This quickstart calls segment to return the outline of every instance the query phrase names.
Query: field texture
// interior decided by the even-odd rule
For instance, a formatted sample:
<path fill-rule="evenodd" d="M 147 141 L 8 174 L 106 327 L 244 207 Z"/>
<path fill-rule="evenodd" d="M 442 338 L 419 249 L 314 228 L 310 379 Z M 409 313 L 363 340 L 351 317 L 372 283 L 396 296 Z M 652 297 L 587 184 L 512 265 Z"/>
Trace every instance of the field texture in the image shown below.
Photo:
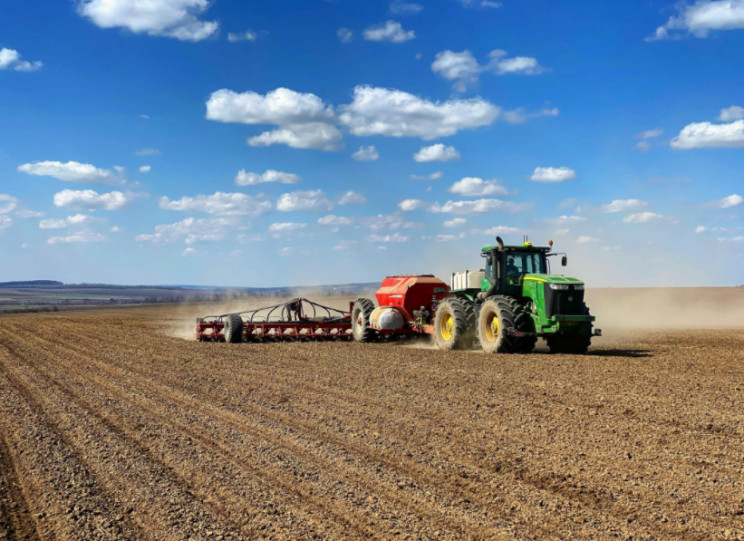
<path fill-rule="evenodd" d="M 440 352 L 419 344 L 292 343 L 278 344 L 204 344 L 167 335 L 183 313 L 161 309 L 0 318 L 0 539 L 626 539 L 744 539 L 744 329 L 623 331 L 596 340 L 588 355 L 487 355 L 480 352 Z"/>

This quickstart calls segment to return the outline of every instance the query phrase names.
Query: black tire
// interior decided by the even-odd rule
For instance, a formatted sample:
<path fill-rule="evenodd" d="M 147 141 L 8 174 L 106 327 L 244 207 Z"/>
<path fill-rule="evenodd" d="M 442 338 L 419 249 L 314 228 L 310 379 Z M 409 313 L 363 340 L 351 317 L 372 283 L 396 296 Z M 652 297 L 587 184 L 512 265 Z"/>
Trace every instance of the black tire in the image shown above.
<path fill-rule="evenodd" d="M 437 307 L 434 322 L 434 340 L 438 348 L 444 350 L 454 350 L 469 349 L 472 345 L 475 332 L 475 317 L 472 305 L 461 299 L 450 297 L 440 302 Z"/>
<path fill-rule="evenodd" d="M 241 317 L 237 314 L 229 314 L 223 318 L 224 323 L 223 334 L 226 342 L 231 343 L 238 343 L 242 342 L 244 325 Z"/>
<path fill-rule="evenodd" d="M 522 305 L 520 305 L 514 297 L 506 298 L 511 305 L 514 316 L 514 320 L 515 330 L 526 333 L 535 333 L 534 322 L 532 318 Z M 514 337 L 515 346 L 514 351 L 518 353 L 532 353 L 537 341 L 537 336 L 524 336 L 522 337 Z"/>
<path fill-rule="evenodd" d="M 518 352 L 522 341 L 506 332 L 510 328 L 515 328 L 515 314 L 510 298 L 498 295 L 487 298 L 481 306 L 477 324 L 478 336 L 481 346 L 486 353 L 513 353 Z"/>
<path fill-rule="evenodd" d="M 376 338 L 377 334 L 374 330 L 370 328 L 370 316 L 375 307 L 371 300 L 365 298 L 361 298 L 356 300 L 353 306 L 351 314 L 352 332 L 355 341 L 360 342 L 368 342 L 372 341 Z"/>
<path fill-rule="evenodd" d="M 563 334 L 546 338 L 547 343 L 550 349 L 551 353 L 584 354 L 586 353 L 591 342 L 593 325 L 591 322 L 587 322 L 583 329 L 579 333 Z M 591 315 L 588 307 L 584 303 L 582 311 L 583 315 Z"/>

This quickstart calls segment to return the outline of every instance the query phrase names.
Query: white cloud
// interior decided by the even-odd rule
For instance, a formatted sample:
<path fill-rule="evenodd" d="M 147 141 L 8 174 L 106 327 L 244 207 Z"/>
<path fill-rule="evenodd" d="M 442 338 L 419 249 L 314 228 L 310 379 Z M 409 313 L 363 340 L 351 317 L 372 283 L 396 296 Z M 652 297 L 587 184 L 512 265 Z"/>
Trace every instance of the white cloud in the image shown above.
<path fill-rule="evenodd" d="M 709 147 L 726 147 L 731 148 L 744 147 L 744 119 L 740 119 L 727 124 L 715 124 L 708 122 L 691 123 L 684 127 L 678 136 L 672 139 L 671 143 L 671 147 L 677 149 L 687 149 Z"/>
<path fill-rule="evenodd" d="M 239 33 L 228 33 L 228 41 L 231 42 L 251 41 L 252 42 L 257 40 L 258 34 L 250 29 L 246 31 Z"/>
<path fill-rule="evenodd" d="M 371 217 L 362 218 L 361 222 L 373 231 L 408 229 L 418 228 L 423 225 L 419 222 L 406 222 L 400 213 L 386 214 L 381 214 Z"/>
<path fill-rule="evenodd" d="M 520 231 L 518 229 L 513 227 L 507 226 L 495 226 L 484 230 L 480 233 L 492 236 L 504 234 L 514 234 Z"/>
<path fill-rule="evenodd" d="M 583 222 L 587 220 L 587 218 L 579 216 L 575 216 L 562 215 L 562 216 L 547 220 L 556 225 L 565 225 L 575 223 Z"/>
<path fill-rule="evenodd" d="M 663 132 L 663 130 L 659 128 L 655 129 L 649 130 L 647 130 L 637 134 L 637 137 L 642 139 L 655 138 L 660 136 Z"/>
<path fill-rule="evenodd" d="M 0 214 L 6 214 L 12 212 L 17 207 L 18 201 L 16 197 L 6 194 L 0 194 Z"/>
<path fill-rule="evenodd" d="M 540 182 L 547 182 L 551 183 L 556 182 L 563 182 L 577 178 L 575 171 L 567 167 L 560 167 L 556 168 L 552 167 L 536 167 L 530 179 L 530 180 Z"/>
<path fill-rule="evenodd" d="M 350 218 L 333 215 L 328 215 L 318 219 L 318 223 L 322 225 L 338 226 L 342 226 L 351 225 L 352 221 Z"/>
<path fill-rule="evenodd" d="M 414 180 L 437 180 L 442 178 L 444 174 L 440 171 L 441 172 L 435 172 L 428 175 L 420 175 L 412 174 L 411 173 L 410 178 Z"/>
<path fill-rule="evenodd" d="M 444 205 L 434 204 L 428 209 L 432 212 L 441 213 L 466 214 L 470 214 L 501 211 L 509 213 L 515 213 L 530 208 L 530 204 L 508 202 L 497 199 L 480 199 L 473 201 L 447 201 Z"/>
<path fill-rule="evenodd" d="M 448 191 L 466 197 L 494 195 L 508 195 L 508 190 L 504 187 L 499 185 L 496 179 L 485 181 L 481 178 L 475 177 L 465 177 L 453 184 Z"/>
<path fill-rule="evenodd" d="M 78 10 L 81 15 L 88 18 L 96 25 L 102 28 L 125 28 L 135 33 L 143 33 L 153 36 L 164 36 L 186 41 L 200 41 L 216 34 L 219 26 L 216 21 L 203 21 L 198 18 L 211 6 L 209 0 L 82 0 L 78 3 Z"/>
<path fill-rule="evenodd" d="M 424 8 L 419 4 L 413 3 L 396 0 L 390 4 L 389 8 L 392 13 L 402 15 L 415 14 L 421 12 Z"/>
<path fill-rule="evenodd" d="M 602 212 L 611 213 L 623 212 L 646 207 L 649 203 L 636 199 L 629 199 L 625 200 L 614 200 L 609 204 L 601 206 Z"/>
<path fill-rule="evenodd" d="M 44 219 L 39 222 L 39 229 L 59 229 L 82 224 L 104 221 L 89 215 L 79 214 L 69 216 L 65 219 Z"/>
<path fill-rule="evenodd" d="M 421 148 L 413 157 L 414 160 L 418 162 L 442 162 L 459 161 L 461 157 L 460 152 L 456 150 L 453 146 L 446 146 L 441 143 Z"/>
<path fill-rule="evenodd" d="M 387 22 L 367 28 L 363 31 L 364 39 L 370 41 L 400 43 L 415 39 L 415 31 L 405 31 L 399 22 L 392 20 L 388 20 Z"/>
<path fill-rule="evenodd" d="M 736 242 L 736 243 L 740 242 L 744 242 L 744 236 L 737 236 L 735 237 L 719 237 L 717 240 L 720 242 Z"/>
<path fill-rule="evenodd" d="M 192 247 L 188 247 L 181 252 L 181 256 L 185 257 L 187 256 L 198 255 L 201 253 Z"/>
<path fill-rule="evenodd" d="M 44 212 L 35 211 L 28 209 L 20 209 L 16 212 L 16 216 L 23 218 L 35 218 L 44 216 Z"/>
<path fill-rule="evenodd" d="M 13 221 L 11 217 L 4 215 L 0 215 L 0 230 L 8 228 L 13 224 Z"/>
<path fill-rule="evenodd" d="M 122 229 L 118 226 L 113 226 L 110 228 L 110 232 L 114 233 L 118 233 L 122 231 Z"/>
<path fill-rule="evenodd" d="M 353 31 L 347 28 L 339 28 L 337 31 L 337 35 L 340 41 L 344 43 L 350 43 L 353 39 Z"/>
<path fill-rule="evenodd" d="M 469 50 L 458 52 L 447 50 L 439 52 L 431 66 L 433 72 L 448 80 L 455 81 L 454 88 L 458 91 L 465 91 L 467 86 L 478 81 L 481 73 L 487 72 L 499 75 L 513 74 L 536 75 L 544 71 L 535 58 L 526 56 L 508 57 L 506 51 L 498 49 L 489 52 L 489 61 L 482 66 Z"/>
<path fill-rule="evenodd" d="M 407 199 L 400 202 L 397 206 L 403 211 L 411 211 L 416 210 L 421 208 L 426 204 L 422 200 L 416 199 Z"/>
<path fill-rule="evenodd" d="M 256 147 L 269 146 L 275 144 L 285 144 L 293 148 L 310 149 L 325 151 L 337 151 L 343 149 L 343 142 L 342 135 L 335 126 L 327 123 L 317 122 L 313 123 L 291 124 L 270 131 L 264 132 L 257 136 L 247 138 L 248 145 Z"/>
<path fill-rule="evenodd" d="M 554 107 L 552 108 L 545 108 L 539 111 L 531 113 L 525 112 L 523 108 L 519 108 L 508 111 L 504 111 L 503 116 L 503 120 L 511 124 L 520 124 L 531 118 L 559 116 L 560 112 L 558 108 Z"/>
<path fill-rule="evenodd" d="M 359 150 L 355 152 L 352 156 L 353 159 L 357 161 L 374 161 L 379 158 L 379 154 L 375 146 L 360 146 Z"/>
<path fill-rule="evenodd" d="M 725 122 L 729 122 L 744 119 L 744 107 L 738 106 L 732 106 L 727 108 L 721 109 L 718 120 Z"/>
<path fill-rule="evenodd" d="M 447 221 L 443 222 L 443 226 L 446 228 L 451 228 L 460 227 L 466 224 L 467 220 L 464 218 L 457 217 Z"/>
<path fill-rule="evenodd" d="M 644 140 L 642 140 L 637 143 L 637 144 L 633 146 L 633 149 L 636 150 L 643 152 L 647 152 L 651 149 L 651 145 L 648 141 Z"/>
<path fill-rule="evenodd" d="M 87 210 L 118 210 L 124 207 L 133 200 L 134 196 L 117 191 L 99 194 L 93 190 L 72 190 L 66 189 L 54 195 L 54 204 L 59 207 L 69 207 L 74 209 Z"/>
<path fill-rule="evenodd" d="M 466 7 L 477 7 L 475 6 L 490 8 L 498 8 L 502 7 L 502 3 L 490 0 L 456 0 L 461 4 Z"/>
<path fill-rule="evenodd" d="M 678 14 L 673 16 L 662 26 L 658 27 L 653 35 L 647 38 L 647 41 L 670 39 L 680 39 L 684 30 L 699 38 L 706 38 L 711 30 L 723 30 L 744 29 L 744 0 L 697 0 L 693 5 L 682 3 L 677 6 Z"/>
<path fill-rule="evenodd" d="M 349 250 L 358 243 L 354 240 L 341 240 L 338 244 L 333 247 L 333 250 L 338 251 L 344 251 Z"/>
<path fill-rule="evenodd" d="M 646 211 L 646 212 L 637 213 L 626 216 L 623 220 L 624 223 L 646 223 L 658 220 L 664 217 L 663 216 L 655 213 Z"/>
<path fill-rule="evenodd" d="M 269 232 L 276 233 L 281 233 L 295 231 L 301 229 L 306 228 L 307 224 L 303 223 L 289 222 L 281 222 L 277 223 L 272 223 L 269 227 Z"/>
<path fill-rule="evenodd" d="M 150 148 L 144 148 L 136 151 L 133 153 L 137 156 L 153 156 L 160 155 L 161 153 L 158 149 Z"/>
<path fill-rule="evenodd" d="M 349 190 L 343 194 L 340 198 L 338 202 L 339 205 L 346 205 L 363 204 L 367 202 L 366 197 L 362 194 Z"/>
<path fill-rule="evenodd" d="M 599 239 L 589 236 L 579 236 L 576 241 L 577 243 L 582 244 L 597 242 L 599 241 Z"/>
<path fill-rule="evenodd" d="M 340 122 L 347 126 L 354 135 L 361 136 L 381 135 L 396 137 L 417 137 L 428 139 L 452 135 L 463 129 L 471 129 L 492 124 L 500 115 L 500 108 L 480 98 L 473 98 L 466 100 L 455 99 L 444 102 L 432 102 L 399 90 L 367 86 L 357 86 L 354 90 L 354 98 L 352 103 L 341 107 Z"/>
<path fill-rule="evenodd" d="M 299 175 L 273 170 L 267 170 L 263 173 L 246 172 L 245 169 L 241 169 L 237 174 L 234 180 L 236 185 L 243 186 L 255 185 L 262 183 L 294 184 L 300 182 L 301 178 Z"/>
<path fill-rule="evenodd" d="M 123 184 L 125 181 L 121 176 L 109 170 L 98 168 L 91 164 L 87 164 L 74 161 L 69 161 L 65 163 L 57 161 L 37 161 L 39 162 L 28 163 L 18 166 L 17 170 L 29 175 L 42 176 L 48 176 L 62 181 L 71 182 L 112 184 Z"/>
<path fill-rule="evenodd" d="M 277 210 L 286 212 L 295 211 L 315 211 L 322 212 L 332 210 L 333 204 L 325 196 L 323 190 L 311 190 L 307 191 L 299 191 L 282 194 L 277 202 L 276 206 Z"/>
<path fill-rule="evenodd" d="M 22 71 L 26 72 L 39 70 L 44 64 L 40 61 L 31 62 L 20 59 L 22 55 L 13 49 L 3 48 L 0 51 L 0 69 L 12 69 L 16 71 Z"/>
<path fill-rule="evenodd" d="M 47 244 L 55 244 L 62 243 L 66 244 L 71 243 L 92 243 L 105 241 L 106 237 L 99 233 L 88 230 L 83 230 L 67 236 L 56 236 L 52 237 L 47 240 Z"/>
<path fill-rule="evenodd" d="M 135 240 L 140 242 L 171 243 L 178 242 L 182 240 L 187 244 L 193 244 L 197 242 L 215 242 L 223 240 L 228 232 L 236 228 L 237 224 L 234 218 L 221 217 L 217 218 L 206 218 L 198 219 L 190 217 L 173 224 L 156 225 L 154 234 L 144 234 L 136 236 Z"/>
<path fill-rule="evenodd" d="M 402 235 L 396 231 L 395 233 L 386 235 L 382 235 L 372 234 L 367 237 L 367 241 L 371 242 L 380 243 L 398 243 L 407 242 L 410 237 Z"/>
<path fill-rule="evenodd" d="M 711 202 L 707 206 L 713 208 L 719 208 L 724 209 L 729 208 L 740 205 L 744 200 L 740 195 L 736 194 L 732 194 L 719 200 Z"/>
<path fill-rule="evenodd" d="M 151 170 L 151 166 L 147 165 L 144 165 L 140 167 L 138 169 L 140 173 L 149 173 Z"/>
<path fill-rule="evenodd" d="M 271 210 L 272 205 L 267 201 L 241 193 L 233 193 L 217 192 L 211 195 L 205 195 L 201 194 L 194 197 L 183 197 L 178 200 L 171 200 L 165 196 L 160 198 L 159 207 L 164 210 L 187 211 L 194 211 L 223 216 L 244 215 L 255 217 Z"/>

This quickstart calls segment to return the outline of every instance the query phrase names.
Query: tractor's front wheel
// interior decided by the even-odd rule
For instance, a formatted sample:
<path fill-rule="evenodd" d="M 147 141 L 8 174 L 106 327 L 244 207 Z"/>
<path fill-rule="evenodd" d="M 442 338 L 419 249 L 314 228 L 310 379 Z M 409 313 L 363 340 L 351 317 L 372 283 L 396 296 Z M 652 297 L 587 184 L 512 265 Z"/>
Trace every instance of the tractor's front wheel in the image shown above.
<path fill-rule="evenodd" d="M 239 343 L 242 341 L 244 324 L 241 317 L 237 314 L 229 314 L 224 319 L 224 323 L 223 334 L 226 342 L 231 343 Z"/>
<path fill-rule="evenodd" d="M 438 348 L 443 350 L 464 349 L 469 349 L 473 341 L 474 329 L 475 325 L 473 308 L 464 301 L 457 298 L 447 298 L 438 304 L 434 321 L 434 339 Z"/>
<path fill-rule="evenodd" d="M 487 353 L 513 353 L 519 350 L 519 340 L 508 333 L 508 329 L 515 327 L 515 314 L 512 305 L 507 297 L 499 296 L 491 296 L 481 306 L 477 326 L 479 339 L 483 350 Z"/>
<path fill-rule="evenodd" d="M 376 336 L 376 332 L 370 328 L 370 316 L 374 308 L 374 303 L 370 300 L 365 298 L 361 298 L 356 300 L 353 306 L 351 314 L 352 334 L 355 341 L 362 342 L 371 342 Z"/>
<path fill-rule="evenodd" d="M 586 354 L 591 342 L 593 326 L 591 322 L 587 322 L 581 331 L 574 333 L 553 336 L 546 338 L 551 353 L 582 354 Z M 582 311 L 584 315 L 591 315 L 588 307 L 584 303 Z"/>

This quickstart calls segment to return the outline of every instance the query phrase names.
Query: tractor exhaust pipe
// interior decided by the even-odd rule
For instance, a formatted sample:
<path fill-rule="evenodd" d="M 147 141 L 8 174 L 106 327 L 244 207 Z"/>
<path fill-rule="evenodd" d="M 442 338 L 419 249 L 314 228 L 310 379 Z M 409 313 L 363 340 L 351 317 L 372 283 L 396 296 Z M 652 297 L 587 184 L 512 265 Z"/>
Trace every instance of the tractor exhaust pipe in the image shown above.
<path fill-rule="evenodd" d="M 503 241 L 500 236 L 497 236 L 496 239 L 499 249 L 499 250 L 503 250 L 504 249 L 504 245 Z"/>

